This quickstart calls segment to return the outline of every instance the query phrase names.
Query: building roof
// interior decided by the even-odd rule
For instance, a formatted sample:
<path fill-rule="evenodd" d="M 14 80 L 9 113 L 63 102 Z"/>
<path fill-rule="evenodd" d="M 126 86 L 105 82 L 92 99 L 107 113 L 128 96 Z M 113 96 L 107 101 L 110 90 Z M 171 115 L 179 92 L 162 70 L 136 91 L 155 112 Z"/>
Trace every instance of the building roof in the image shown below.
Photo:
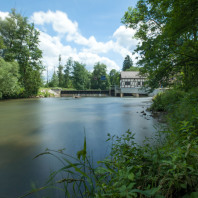
<path fill-rule="evenodd" d="M 138 71 L 122 71 L 121 74 L 121 79 L 125 78 L 129 79 L 134 78 L 147 78 L 143 76 L 140 76 Z"/>

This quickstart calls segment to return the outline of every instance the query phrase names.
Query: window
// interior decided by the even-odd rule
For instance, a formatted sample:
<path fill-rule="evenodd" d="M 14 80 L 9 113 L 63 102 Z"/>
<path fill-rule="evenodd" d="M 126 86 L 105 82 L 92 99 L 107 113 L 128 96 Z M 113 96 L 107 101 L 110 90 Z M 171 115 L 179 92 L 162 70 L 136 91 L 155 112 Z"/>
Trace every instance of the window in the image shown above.
<path fill-rule="evenodd" d="M 138 82 L 138 86 L 142 85 L 140 84 L 142 83 Z"/>
<path fill-rule="evenodd" d="M 130 85 L 130 82 L 126 81 L 125 84 L 126 85 Z"/>

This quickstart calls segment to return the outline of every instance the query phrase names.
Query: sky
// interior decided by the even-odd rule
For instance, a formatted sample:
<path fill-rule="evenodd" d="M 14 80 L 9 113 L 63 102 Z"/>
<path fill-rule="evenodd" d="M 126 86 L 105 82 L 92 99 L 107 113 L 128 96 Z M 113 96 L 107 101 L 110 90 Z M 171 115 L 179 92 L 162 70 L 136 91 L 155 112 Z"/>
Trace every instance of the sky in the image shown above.
<path fill-rule="evenodd" d="M 43 51 L 43 56 L 42 60 L 43 64 L 49 70 L 49 75 L 52 75 L 54 68 L 57 68 L 59 55 L 61 55 L 61 63 L 64 65 L 69 57 L 71 57 L 75 60 L 85 64 L 88 71 L 93 71 L 94 65 L 98 62 L 106 64 L 108 73 L 111 69 L 115 69 L 119 71 L 122 69 L 123 62 L 126 55 L 130 55 L 134 63 L 136 62 L 135 55 L 131 55 L 138 42 L 134 37 L 135 30 L 127 28 L 121 23 L 121 19 L 124 15 L 125 11 L 127 11 L 129 6 L 135 7 L 137 0 L 53 0 L 0 0 L 0 17 L 5 18 L 11 10 L 13 8 L 24 17 L 28 17 L 30 23 L 34 23 L 36 28 L 40 31 L 39 41 L 40 40 L 39 48 Z"/>

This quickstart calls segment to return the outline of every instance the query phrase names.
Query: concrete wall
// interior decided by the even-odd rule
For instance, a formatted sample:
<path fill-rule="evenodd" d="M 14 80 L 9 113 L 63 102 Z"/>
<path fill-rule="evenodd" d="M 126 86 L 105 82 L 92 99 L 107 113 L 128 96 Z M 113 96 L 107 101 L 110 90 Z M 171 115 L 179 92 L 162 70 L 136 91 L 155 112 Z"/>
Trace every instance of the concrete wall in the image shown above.
<path fill-rule="evenodd" d="M 106 97 L 110 95 L 106 94 L 61 94 L 61 97 L 73 97 L 77 96 L 82 97 Z"/>
<path fill-rule="evenodd" d="M 132 88 L 121 88 L 121 93 L 125 93 L 138 94 L 148 94 L 148 91 L 144 90 L 146 89 L 134 87 Z"/>

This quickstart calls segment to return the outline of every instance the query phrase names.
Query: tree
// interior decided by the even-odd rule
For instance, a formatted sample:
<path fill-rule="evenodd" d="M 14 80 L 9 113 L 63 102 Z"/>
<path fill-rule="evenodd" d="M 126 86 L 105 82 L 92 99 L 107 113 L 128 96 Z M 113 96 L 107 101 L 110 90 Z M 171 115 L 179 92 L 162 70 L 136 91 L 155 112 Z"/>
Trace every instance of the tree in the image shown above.
<path fill-rule="evenodd" d="M 71 70 L 73 67 L 73 61 L 71 57 L 67 60 L 64 71 L 64 87 L 68 88 L 72 87 L 71 74 Z"/>
<path fill-rule="evenodd" d="M 74 61 L 73 68 L 73 73 L 72 71 L 73 77 L 73 84 L 74 88 L 76 88 L 78 90 L 83 90 L 89 88 L 88 85 L 89 87 L 89 74 L 85 67 L 86 66 L 76 61 Z"/>
<path fill-rule="evenodd" d="M 107 73 L 107 66 L 105 64 L 101 63 L 99 63 L 99 62 L 95 64 L 94 69 L 92 74 L 91 85 L 92 89 L 99 89 L 104 90 L 109 88 L 109 79 Z"/>
<path fill-rule="evenodd" d="M 149 74 L 148 79 L 149 86 L 153 88 L 159 87 L 160 84 L 166 86 L 172 83 L 171 78 L 181 78 L 181 85 L 185 90 L 189 89 L 193 86 L 198 86 L 197 75 L 198 77 L 198 60 L 197 56 L 198 52 L 198 43 L 197 39 L 198 33 L 198 8 L 196 0 L 174 0 L 170 1 L 164 0 L 160 1 L 152 0 L 139 0 L 135 8 L 129 8 L 123 17 L 122 21 L 127 27 L 136 29 L 135 37 L 141 41 L 135 51 L 140 54 L 141 58 L 138 62 L 138 66 L 143 66 L 140 72 Z"/>
<path fill-rule="evenodd" d="M 18 82 L 19 76 L 19 67 L 17 63 L 18 62 L 12 61 L 14 62 L 7 62 L 2 59 L 4 58 L 0 58 L 0 99 L 3 98 L 7 98 L 16 97 L 16 95 L 18 95 L 20 91 L 20 87 Z"/>
<path fill-rule="evenodd" d="M 29 24 L 27 17 L 22 17 L 19 13 L 18 15 L 14 9 L 5 20 L 0 19 L 0 34 L 2 37 L 5 47 L 3 50 L 2 57 L 7 61 L 12 61 L 16 60 L 18 62 L 19 66 L 20 80 L 19 78 L 20 83 L 25 89 L 25 96 L 29 96 L 37 94 L 38 90 L 40 86 L 42 69 L 43 69 L 42 64 L 41 66 L 42 51 L 38 48 L 39 44 L 39 32 L 35 29 L 33 24 Z"/>
<path fill-rule="evenodd" d="M 110 84 L 113 85 L 120 85 L 120 73 L 114 69 L 112 69 L 109 74 Z"/>
<path fill-rule="evenodd" d="M 58 77 L 58 86 L 60 87 L 64 87 L 64 81 L 63 66 L 61 64 L 61 55 L 59 55 L 59 64 L 57 73 Z"/>
<path fill-rule="evenodd" d="M 130 69 L 131 66 L 132 68 L 133 64 L 132 60 L 129 55 L 127 55 L 124 60 L 123 65 L 123 66 L 122 70 L 125 71 L 128 69 Z"/>
<path fill-rule="evenodd" d="M 54 69 L 54 72 L 52 76 L 51 81 L 49 83 L 49 87 L 57 87 L 59 84 L 59 80 L 57 75 Z"/>

